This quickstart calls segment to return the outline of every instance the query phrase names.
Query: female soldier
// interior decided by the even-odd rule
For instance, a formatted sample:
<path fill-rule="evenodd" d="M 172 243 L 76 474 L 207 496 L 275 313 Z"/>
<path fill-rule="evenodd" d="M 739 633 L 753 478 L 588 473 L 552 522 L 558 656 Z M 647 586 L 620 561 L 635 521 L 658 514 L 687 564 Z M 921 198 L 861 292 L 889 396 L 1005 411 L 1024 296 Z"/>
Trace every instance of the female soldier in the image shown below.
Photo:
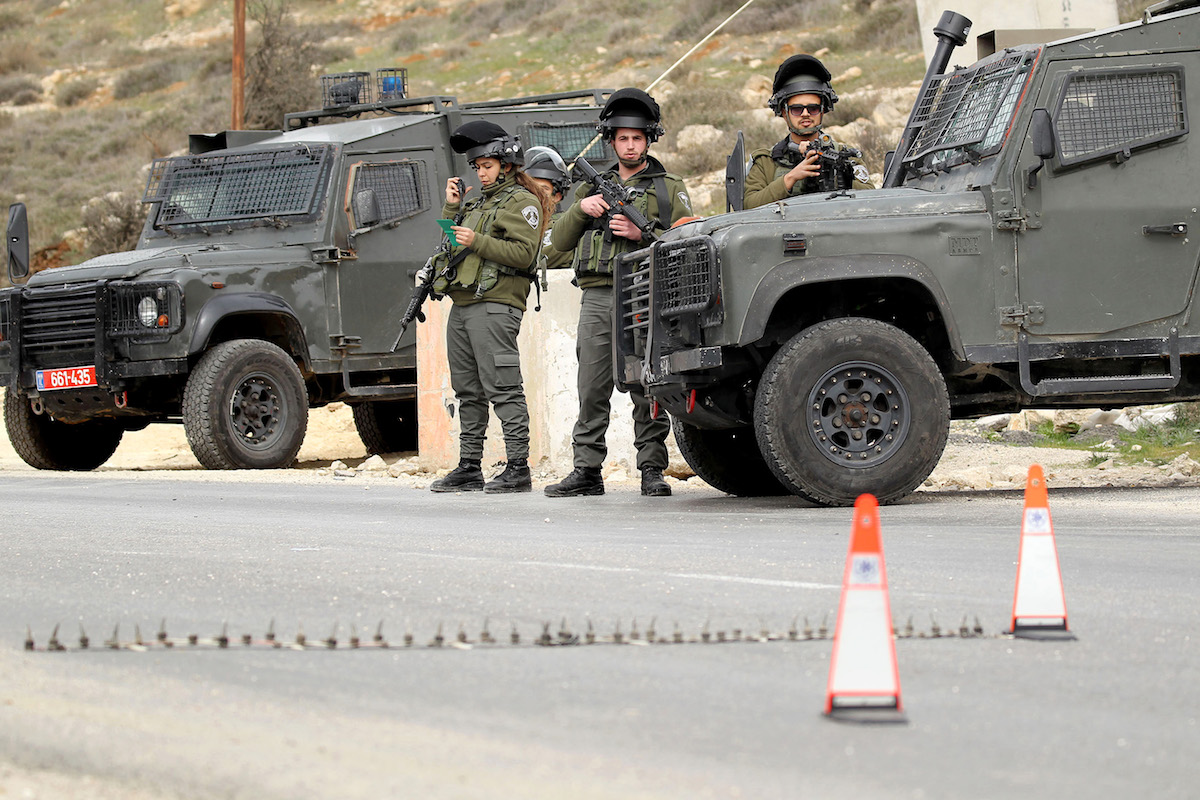
<path fill-rule="evenodd" d="M 466 203 L 461 224 L 452 227 L 457 244 L 449 253 L 449 264 L 435 265 L 441 275 L 434 285 L 435 291 L 449 295 L 453 304 L 447 323 L 447 349 L 452 385 L 457 399 L 460 424 L 460 461 L 458 467 L 429 487 L 435 492 L 478 491 L 493 493 L 530 491 L 529 446 L 529 415 L 522 385 L 517 339 L 544 226 L 550 215 L 550 200 L 543 189 L 521 171 L 522 153 L 519 143 L 494 122 L 478 121 L 461 125 L 449 139 L 453 150 L 466 156 L 482 184 L 482 196 Z M 485 485 L 481 465 L 490 402 L 500 420 L 506 448 L 506 470 Z M 444 218 L 457 214 L 463 201 L 456 178 L 447 180 Z"/>

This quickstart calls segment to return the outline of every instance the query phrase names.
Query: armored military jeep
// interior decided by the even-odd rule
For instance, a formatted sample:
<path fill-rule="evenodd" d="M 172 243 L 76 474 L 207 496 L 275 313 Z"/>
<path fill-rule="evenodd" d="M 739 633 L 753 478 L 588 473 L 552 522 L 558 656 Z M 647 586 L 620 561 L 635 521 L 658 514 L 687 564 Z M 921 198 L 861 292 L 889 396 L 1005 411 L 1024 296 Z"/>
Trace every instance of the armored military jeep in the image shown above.
<path fill-rule="evenodd" d="M 369 73 L 349 73 L 327 83 L 323 109 L 286 115 L 285 130 L 190 136 L 190 154 L 154 161 L 143 201 L 150 207 L 137 249 L 35 274 L 23 284 L 0 293 L 0 379 L 7 388 L 3 410 L 7 432 L 17 453 L 33 467 L 58 470 L 92 470 L 112 456 L 124 433 L 157 422 L 182 422 L 194 455 L 212 469 L 284 467 L 294 460 L 305 434 L 309 408 L 340 400 L 352 405 L 358 432 L 371 453 L 415 449 L 417 431 L 415 326 L 396 344 L 402 314 L 413 291 L 413 277 L 442 235 L 436 223 L 448 177 L 470 175 L 466 162 L 448 146 L 449 134 L 464 121 L 486 118 L 518 134 L 525 146 L 550 145 L 571 159 L 592 145 L 602 92 L 593 90 L 460 105 L 453 96 L 403 97 L 395 70 L 381 70 L 379 100 L 373 98 Z M 24 206 L 10 208 L 7 255 L 14 285 L 28 276 L 29 248 Z"/>
<path fill-rule="evenodd" d="M 941 41 L 903 136 L 885 171 L 884 189 L 808 195 L 680 226 L 619 265 L 615 371 L 622 388 L 645 392 L 673 417 L 676 442 L 696 473 L 719 490 L 742 495 L 790 492 L 822 505 L 850 505 L 861 492 L 892 502 L 917 488 L 936 466 L 947 440 L 950 420 L 1030 407 L 1109 407 L 1200 398 L 1200 333 L 1196 293 L 1200 237 L 1195 238 L 1200 157 L 1191 153 L 1188 108 L 1200 99 L 1200 15 L 1191 2 L 1158 3 L 1138 22 L 1055 42 L 1004 49 L 966 68 L 947 69 L 951 52 L 964 42 L 971 22 L 948 11 L 936 30 Z"/>

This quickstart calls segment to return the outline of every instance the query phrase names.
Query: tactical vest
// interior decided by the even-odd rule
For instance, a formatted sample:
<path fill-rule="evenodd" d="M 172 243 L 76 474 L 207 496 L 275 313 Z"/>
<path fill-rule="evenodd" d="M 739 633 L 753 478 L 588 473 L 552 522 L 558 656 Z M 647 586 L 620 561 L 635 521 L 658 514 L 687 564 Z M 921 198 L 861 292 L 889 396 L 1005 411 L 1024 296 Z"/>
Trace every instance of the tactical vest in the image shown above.
<path fill-rule="evenodd" d="M 630 240 L 612 235 L 608 227 L 608 217 L 592 218 L 589 227 L 585 229 L 576 249 L 572 266 L 578 276 L 590 274 L 609 275 L 613 272 L 613 260 L 619 255 L 632 249 L 635 243 Z M 664 230 L 670 227 L 671 205 L 664 175 L 643 178 L 630 189 L 637 193 L 634 206 L 649 218 L 649 201 L 648 188 L 653 185 L 658 207 L 658 224 Z"/>
<path fill-rule="evenodd" d="M 496 285 L 500 273 L 523 276 L 531 280 L 535 277 L 535 266 L 519 269 L 483 258 L 469 248 L 461 247 L 454 255 L 441 254 L 434 260 L 434 268 L 439 276 L 434 283 L 434 292 L 443 295 L 450 286 L 476 287 L 476 296 L 480 297 Z M 461 224 L 482 235 L 487 234 L 499 212 L 515 192 L 523 188 L 514 181 L 498 189 L 494 194 L 481 196 L 467 204 Z"/>

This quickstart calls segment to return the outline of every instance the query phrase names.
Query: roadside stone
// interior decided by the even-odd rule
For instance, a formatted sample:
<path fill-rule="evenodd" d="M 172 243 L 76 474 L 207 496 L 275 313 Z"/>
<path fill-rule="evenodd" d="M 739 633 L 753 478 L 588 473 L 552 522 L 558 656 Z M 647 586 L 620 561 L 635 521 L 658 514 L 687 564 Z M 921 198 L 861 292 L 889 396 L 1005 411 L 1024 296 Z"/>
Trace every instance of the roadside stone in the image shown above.
<path fill-rule="evenodd" d="M 724 140 L 725 136 L 719 129 L 709 124 L 694 124 L 682 128 L 677 135 L 677 147 L 680 151 L 699 150 L 724 149 L 725 145 Z"/>
<path fill-rule="evenodd" d="M 1186 454 L 1181 454 L 1166 465 L 1174 474 L 1178 474 L 1182 476 L 1192 477 L 1200 474 L 1200 464 L 1191 458 Z"/>
<path fill-rule="evenodd" d="M 998 432 L 1008 427 L 1010 421 L 1013 415 L 1005 413 L 988 416 L 975 420 L 975 425 L 981 430 L 993 431 Z"/>
<path fill-rule="evenodd" d="M 1122 412 L 1112 410 L 1100 410 L 1092 413 L 1080 426 L 1080 431 L 1082 432 L 1105 426 L 1113 425 Z"/>
<path fill-rule="evenodd" d="M 388 467 L 387 463 L 380 455 L 376 454 L 371 456 L 360 464 L 357 469 L 361 472 L 377 472 L 386 471 Z"/>

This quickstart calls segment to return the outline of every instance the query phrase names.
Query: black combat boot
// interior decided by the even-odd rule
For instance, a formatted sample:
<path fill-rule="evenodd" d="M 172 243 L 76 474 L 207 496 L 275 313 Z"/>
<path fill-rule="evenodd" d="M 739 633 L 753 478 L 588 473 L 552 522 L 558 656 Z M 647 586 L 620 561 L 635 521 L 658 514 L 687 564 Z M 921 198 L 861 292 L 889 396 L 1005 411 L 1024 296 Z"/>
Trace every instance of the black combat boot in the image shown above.
<path fill-rule="evenodd" d="M 461 459 L 457 467 L 445 476 L 433 482 L 430 486 L 430 491 L 443 493 L 454 492 L 480 491 L 484 488 L 484 482 L 480 460 Z"/>
<path fill-rule="evenodd" d="M 644 496 L 669 496 L 673 493 L 670 487 L 664 480 L 662 470 L 656 467 L 646 467 L 641 470 L 641 494 Z"/>
<path fill-rule="evenodd" d="M 532 490 L 531 474 L 527 459 L 522 458 L 509 460 L 504 471 L 486 484 L 484 488 L 485 493 L 509 493 L 528 492 Z"/>
<path fill-rule="evenodd" d="M 600 468 L 577 467 L 559 483 L 546 486 L 544 492 L 550 497 L 592 496 L 603 495 L 605 491 Z"/>

